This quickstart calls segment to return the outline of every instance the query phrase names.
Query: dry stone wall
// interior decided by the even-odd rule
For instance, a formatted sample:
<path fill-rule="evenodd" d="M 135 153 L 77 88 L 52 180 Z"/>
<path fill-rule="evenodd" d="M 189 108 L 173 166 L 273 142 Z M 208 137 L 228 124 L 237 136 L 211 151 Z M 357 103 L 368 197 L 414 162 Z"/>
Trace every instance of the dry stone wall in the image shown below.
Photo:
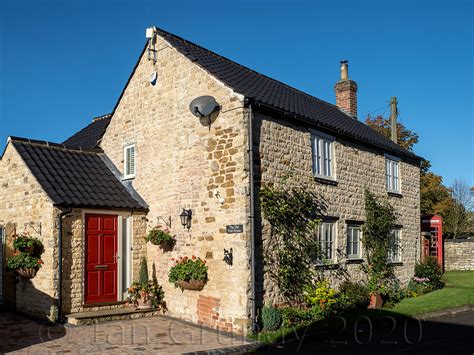
<path fill-rule="evenodd" d="M 178 52 L 159 37 L 157 43 L 158 57 L 155 65 L 143 55 L 125 90 L 100 145 L 119 170 L 123 171 L 123 146 L 132 143 L 136 145 L 136 176 L 133 181 L 133 186 L 149 205 L 148 224 L 147 231 L 171 217 L 171 233 L 176 235 L 177 243 L 173 250 L 166 252 L 151 244 L 147 245 L 149 271 L 164 287 L 169 314 L 195 323 L 199 321 L 216 328 L 226 327 L 236 332 L 245 332 L 247 320 L 247 292 L 249 280 L 248 242 L 249 238 L 248 213 L 248 177 L 246 157 L 247 132 L 243 98 L 218 81 Z M 206 259 L 209 270 L 209 280 L 202 291 L 181 291 L 168 282 L 168 271 L 174 264 L 173 258 L 193 255 Z M 189 104 L 195 98 L 203 95 L 213 95 L 221 106 L 220 112 L 212 116 L 211 124 L 197 118 L 189 110 Z M 191 209 L 193 214 L 191 227 L 189 231 L 181 226 L 179 215 L 183 208 Z M 224 319 L 222 324 L 214 322 L 216 315 L 204 307 L 203 297 L 219 304 L 219 318 Z M 234 265 L 228 266 L 223 260 L 223 248 L 234 250 Z M 226 234 L 226 225 L 243 224 L 243 233 Z M 153 71 L 157 73 L 156 86 L 150 83 L 149 78 Z M 221 205 L 213 192 L 217 191 L 226 201 Z M 134 235 L 139 238 L 147 235 L 145 230 L 141 236 Z M 202 316 L 207 312 L 209 317 Z"/>
<path fill-rule="evenodd" d="M 444 257 L 445 269 L 446 271 L 457 270 L 474 270 L 474 238 L 468 239 L 444 239 Z"/>
<path fill-rule="evenodd" d="M 388 196 L 385 183 L 385 156 L 381 153 L 336 137 L 334 144 L 336 178 L 337 184 L 330 184 L 317 181 L 312 174 L 311 131 L 303 126 L 293 125 L 281 120 L 257 112 L 255 116 L 255 127 L 254 148 L 258 174 L 257 183 L 260 187 L 269 184 L 280 184 L 285 177 L 286 183 L 306 187 L 318 197 L 325 210 L 324 215 L 336 218 L 336 243 L 338 252 L 336 262 L 354 279 L 363 277 L 359 264 L 347 264 L 345 256 L 346 246 L 347 221 L 365 221 L 364 202 L 364 190 L 368 189 L 379 196 L 387 197 L 394 208 L 398 217 L 398 222 L 402 227 L 402 253 L 401 264 L 396 267 L 398 277 L 405 283 L 413 274 L 414 265 L 418 257 L 420 228 L 419 199 L 419 167 L 402 160 L 400 169 L 401 175 L 401 197 Z M 264 298 L 278 302 L 278 292 L 267 276 L 260 278 L 259 290 L 265 293 Z M 264 245 L 269 235 L 269 226 L 264 222 L 260 245 Z M 334 284 L 340 282 L 339 272 L 327 271 L 328 277 L 332 278 Z M 263 272 L 260 268 L 259 275 Z"/>

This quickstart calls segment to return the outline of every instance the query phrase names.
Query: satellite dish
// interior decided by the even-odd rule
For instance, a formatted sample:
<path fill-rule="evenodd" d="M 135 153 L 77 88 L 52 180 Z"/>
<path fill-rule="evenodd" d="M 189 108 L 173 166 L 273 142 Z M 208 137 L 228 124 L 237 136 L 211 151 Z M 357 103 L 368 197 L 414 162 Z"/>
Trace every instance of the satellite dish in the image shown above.
<path fill-rule="evenodd" d="M 155 71 L 151 73 L 150 76 L 149 80 L 152 85 L 155 85 L 157 80 L 157 72 Z"/>
<path fill-rule="evenodd" d="M 220 109 L 220 105 L 216 101 L 214 97 L 210 96 L 201 96 L 191 101 L 189 108 L 192 114 L 200 118 L 208 116 L 214 112 Z"/>

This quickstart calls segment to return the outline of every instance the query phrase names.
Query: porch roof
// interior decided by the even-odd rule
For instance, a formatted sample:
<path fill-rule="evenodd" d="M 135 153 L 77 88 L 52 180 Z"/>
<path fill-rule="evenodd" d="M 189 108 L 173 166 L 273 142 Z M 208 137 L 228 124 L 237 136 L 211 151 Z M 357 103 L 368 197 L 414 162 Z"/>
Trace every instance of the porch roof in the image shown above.
<path fill-rule="evenodd" d="M 16 149 L 30 170 L 46 193 L 51 199 L 55 206 L 62 207 L 130 210 L 147 211 L 148 207 L 138 194 L 129 186 L 124 185 L 109 167 L 110 162 L 101 149 L 81 149 L 54 143 L 15 137 L 10 137 L 10 141 Z"/>

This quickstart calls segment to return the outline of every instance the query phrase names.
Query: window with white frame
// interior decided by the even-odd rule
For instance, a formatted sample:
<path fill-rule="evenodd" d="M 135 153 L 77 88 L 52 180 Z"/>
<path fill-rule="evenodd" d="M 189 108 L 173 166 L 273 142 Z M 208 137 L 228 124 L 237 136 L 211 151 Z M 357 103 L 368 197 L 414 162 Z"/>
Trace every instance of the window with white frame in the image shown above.
<path fill-rule="evenodd" d="M 400 175 L 399 162 L 398 158 L 386 157 L 386 182 L 387 190 L 388 192 L 392 192 L 399 193 L 400 191 L 400 181 L 399 177 Z"/>
<path fill-rule="evenodd" d="M 313 166 L 313 172 L 314 176 L 329 179 L 335 179 L 334 164 L 333 154 L 334 146 L 334 138 L 330 136 L 319 133 L 312 133 L 312 144 Z"/>
<path fill-rule="evenodd" d="M 325 261 L 335 261 L 335 223 L 329 222 L 324 222 L 319 225 L 317 233 L 317 241 L 319 249 L 319 254 L 317 262 L 321 263 Z"/>
<path fill-rule="evenodd" d="M 350 259 L 360 259 L 361 257 L 361 227 L 356 225 L 348 225 L 347 228 L 347 258 Z"/>
<path fill-rule="evenodd" d="M 390 231 L 390 238 L 389 251 L 388 260 L 391 262 L 400 262 L 401 260 L 401 228 L 397 228 Z"/>
<path fill-rule="evenodd" d="M 124 178 L 126 179 L 135 177 L 136 164 L 135 163 L 135 146 L 133 143 L 132 145 L 128 145 L 124 147 Z"/>

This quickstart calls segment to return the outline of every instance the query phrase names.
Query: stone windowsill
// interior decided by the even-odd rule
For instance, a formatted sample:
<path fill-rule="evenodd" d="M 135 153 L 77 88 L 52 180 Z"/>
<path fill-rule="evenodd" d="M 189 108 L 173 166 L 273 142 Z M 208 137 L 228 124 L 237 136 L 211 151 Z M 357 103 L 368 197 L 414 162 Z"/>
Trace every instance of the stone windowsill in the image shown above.
<path fill-rule="evenodd" d="M 364 262 L 364 259 L 360 258 L 357 258 L 353 259 L 347 259 L 346 263 L 349 264 L 360 264 Z"/>
<path fill-rule="evenodd" d="M 388 191 L 388 193 L 387 191 L 388 196 L 392 197 L 401 198 L 404 196 L 401 193 Z"/>
<path fill-rule="evenodd" d="M 317 176 L 314 176 L 314 180 L 319 183 L 333 186 L 337 186 L 338 184 L 339 183 L 335 180 L 325 178 Z"/>
<path fill-rule="evenodd" d="M 319 269 L 323 269 L 332 270 L 339 269 L 340 265 L 338 263 L 334 263 L 332 264 L 315 264 L 315 267 Z"/>
<path fill-rule="evenodd" d="M 394 266 L 403 266 L 403 262 L 390 262 L 387 264 Z"/>

